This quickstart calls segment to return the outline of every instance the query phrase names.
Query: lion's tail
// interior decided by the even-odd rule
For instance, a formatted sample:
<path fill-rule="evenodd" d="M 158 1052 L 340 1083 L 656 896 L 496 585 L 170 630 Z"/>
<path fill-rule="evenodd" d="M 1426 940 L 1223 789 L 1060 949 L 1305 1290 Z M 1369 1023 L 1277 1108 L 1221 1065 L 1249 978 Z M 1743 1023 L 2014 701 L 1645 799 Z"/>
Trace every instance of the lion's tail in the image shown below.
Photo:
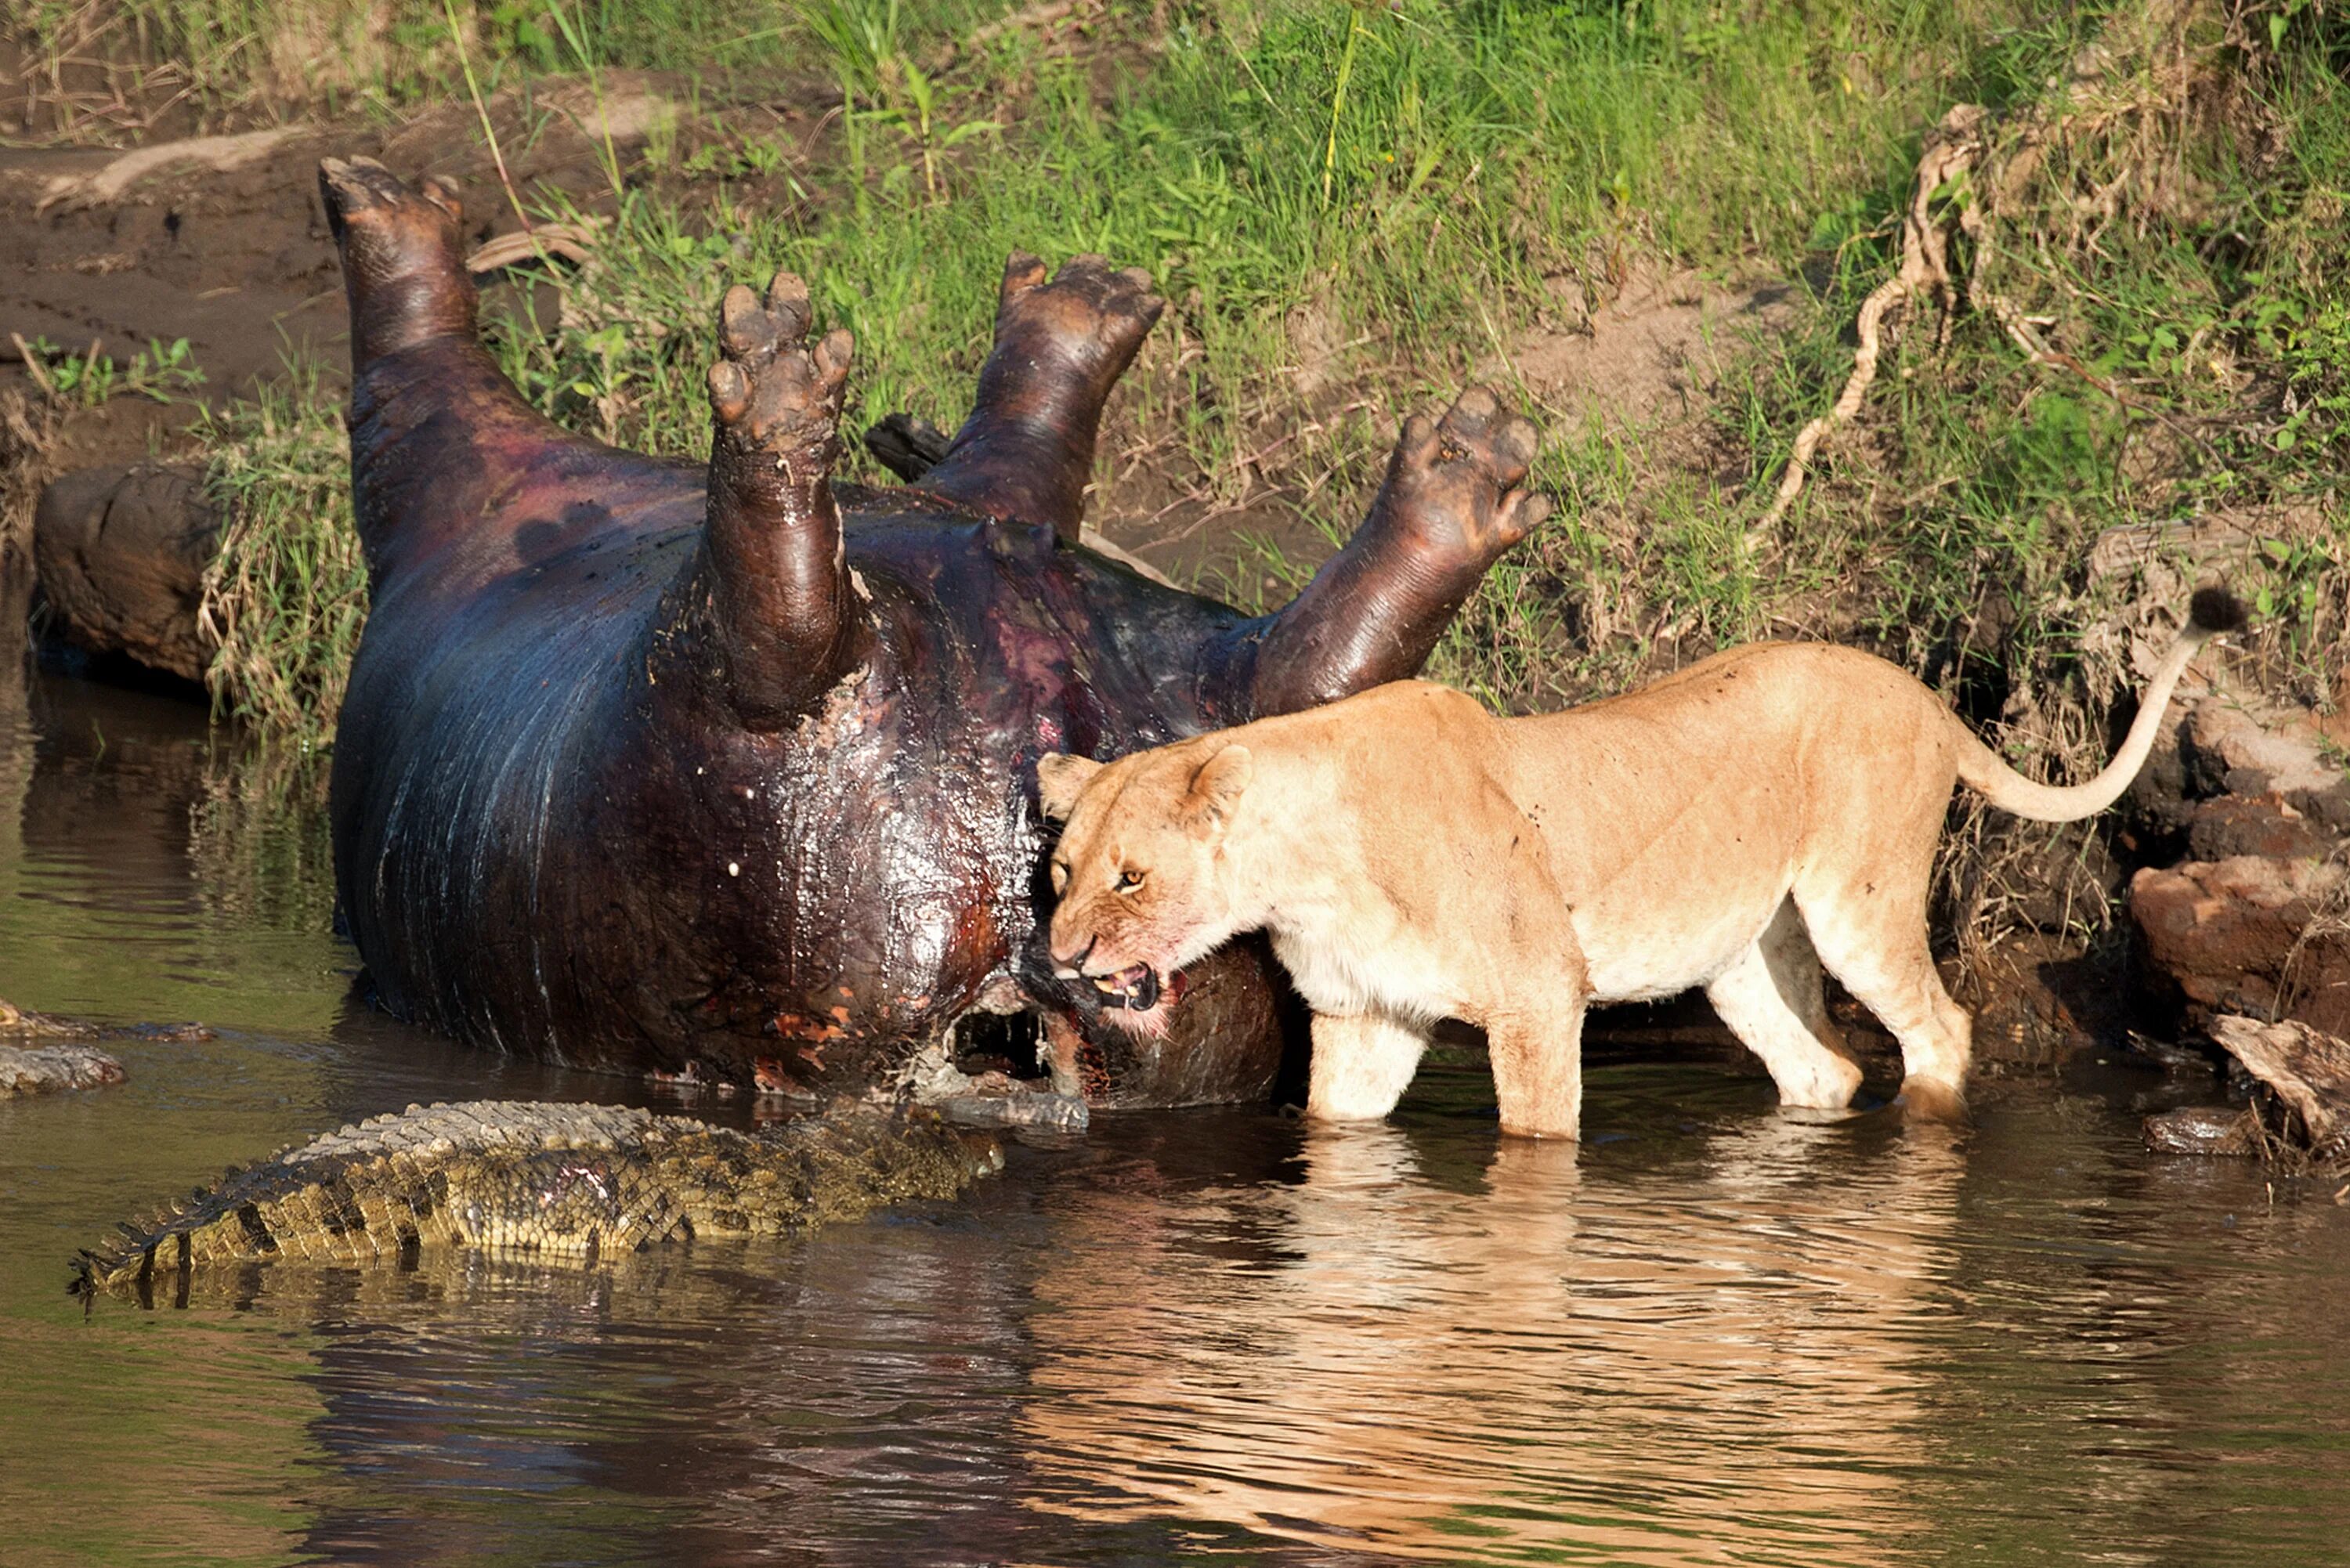
<path fill-rule="evenodd" d="M 2241 603 L 2224 587 L 2206 587 L 2192 595 L 2189 624 L 2178 636 L 2146 690 L 2134 722 L 2112 762 L 2094 778 L 2070 788 L 2041 784 L 2018 774 L 1961 726 L 1958 760 L 1959 777 L 1998 808 L 2030 820 L 2064 823 L 2091 815 L 2112 805 L 2130 784 L 2150 753 L 2173 690 L 2195 653 L 2212 637 L 2241 628 L 2246 616 Z"/>

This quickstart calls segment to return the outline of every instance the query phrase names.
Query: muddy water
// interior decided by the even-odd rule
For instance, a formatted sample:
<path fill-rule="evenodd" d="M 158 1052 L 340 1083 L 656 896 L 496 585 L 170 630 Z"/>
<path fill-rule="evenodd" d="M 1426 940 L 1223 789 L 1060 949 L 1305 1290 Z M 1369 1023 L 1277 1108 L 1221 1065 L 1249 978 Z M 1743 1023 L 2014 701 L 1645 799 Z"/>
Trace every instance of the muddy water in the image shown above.
<path fill-rule="evenodd" d="M 125 1087 L 0 1106 L 0 1553 L 8 1564 L 338 1561 L 391 1563 L 1388 1562 L 2297 1563 L 2350 1560 L 2350 1214 L 2233 1164 L 2158 1163 L 2137 1149 L 2132 1078 L 2010 1087 L 1963 1139 L 1903 1135 L 1876 1116 L 1817 1124 L 1776 1115 L 1762 1080 L 1718 1060 L 1606 1059 L 1589 1077 L 1591 1141 L 1577 1151 L 1501 1143 L 1474 1070 L 1434 1071 L 1393 1124 L 1328 1137 L 1253 1111 L 1116 1119 L 1073 1148 L 1017 1150 L 1010 1172 L 965 1203 L 898 1214 L 789 1250 L 695 1247 L 600 1275 L 435 1262 L 415 1272 L 268 1276 L 251 1303 L 151 1312 L 68 1300 L 65 1260 L 120 1215 L 347 1117 L 453 1094 L 625 1097 L 632 1085 L 490 1061 L 403 1030 L 346 1002 L 352 955 L 332 938 L 324 840 L 179 705 L 50 678 L 0 728 L 0 997 L 114 1021 L 202 1018 L 220 1033 L 205 1044 L 124 1044 Z"/>

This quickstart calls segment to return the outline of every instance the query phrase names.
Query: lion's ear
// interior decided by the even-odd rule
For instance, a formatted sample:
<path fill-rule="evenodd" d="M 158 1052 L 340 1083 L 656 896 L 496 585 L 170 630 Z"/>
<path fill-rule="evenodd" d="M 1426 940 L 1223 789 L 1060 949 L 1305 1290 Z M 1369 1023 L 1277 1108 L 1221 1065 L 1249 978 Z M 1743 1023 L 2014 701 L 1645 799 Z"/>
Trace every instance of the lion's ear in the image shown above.
<path fill-rule="evenodd" d="M 1103 768 L 1103 763 L 1080 756 L 1058 753 L 1043 755 L 1036 765 L 1040 804 L 1044 815 L 1051 821 L 1066 821 L 1086 784 Z"/>
<path fill-rule="evenodd" d="M 1185 814 L 1193 826 L 1207 826 L 1226 822 L 1236 802 L 1248 787 L 1253 777 L 1253 757 L 1245 745 L 1231 744 L 1213 753 L 1194 774 L 1184 803 Z"/>

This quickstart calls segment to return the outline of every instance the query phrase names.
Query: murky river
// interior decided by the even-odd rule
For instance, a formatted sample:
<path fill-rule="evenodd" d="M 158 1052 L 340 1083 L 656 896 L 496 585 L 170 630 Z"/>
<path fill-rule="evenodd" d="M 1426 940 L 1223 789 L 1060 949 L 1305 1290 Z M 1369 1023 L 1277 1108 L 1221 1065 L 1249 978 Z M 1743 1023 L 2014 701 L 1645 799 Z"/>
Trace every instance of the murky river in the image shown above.
<path fill-rule="evenodd" d="M 1777 1115 L 1762 1076 L 1721 1059 L 1600 1054 L 1581 1150 L 1502 1143 L 1478 1073 L 1432 1070 L 1392 1124 L 1329 1136 L 1254 1110 L 1108 1119 L 1074 1147 L 1024 1148 L 969 1201 L 897 1213 L 788 1249 L 696 1245 L 599 1274 L 434 1262 L 416 1272 L 285 1275 L 247 1309 L 141 1310 L 67 1297 L 67 1259 L 123 1216 L 313 1132 L 416 1100 L 494 1096 L 629 1098 L 638 1085 L 491 1060 L 396 1026 L 346 1000 L 355 957 L 333 938 L 325 837 L 184 705 L 51 677 L 36 684 L 28 715 L 0 704 L 0 997 L 114 1022 L 201 1019 L 220 1032 L 204 1044 L 123 1042 L 126 1086 L 0 1106 L 0 1563 L 512 1563 L 1376 1562 L 2303 1563 L 2350 1561 L 2350 1209 L 2237 1163 L 2158 1162 L 2137 1146 L 2137 1075 L 2008 1085 L 1964 1137 L 1903 1134 L 1878 1115 L 1816 1124 Z"/>

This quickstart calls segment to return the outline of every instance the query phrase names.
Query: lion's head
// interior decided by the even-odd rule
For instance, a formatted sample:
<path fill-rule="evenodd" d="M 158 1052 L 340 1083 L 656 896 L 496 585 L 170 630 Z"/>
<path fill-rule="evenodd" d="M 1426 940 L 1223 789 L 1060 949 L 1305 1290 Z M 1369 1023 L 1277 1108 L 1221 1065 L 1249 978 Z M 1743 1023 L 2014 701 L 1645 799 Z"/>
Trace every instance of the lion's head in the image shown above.
<path fill-rule="evenodd" d="M 1048 754 L 1038 762 L 1039 797 L 1045 815 L 1066 824 L 1049 868 L 1057 904 L 1050 929 L 1050 949 L 1057 977 L 1091 981 L 1113 1017 L 1130 1027 L 1149 1032 L 1165 1026 L 1165 1003 L 1180 985 L 1180 969 L 1206 955 L 1240 929 L 1227 896 L 1221 853 L 1232 810 L 1251 781 L 1253 767 L 1248 748 L 1210 736 L 1104 763 L 1068 754 Z"/>

